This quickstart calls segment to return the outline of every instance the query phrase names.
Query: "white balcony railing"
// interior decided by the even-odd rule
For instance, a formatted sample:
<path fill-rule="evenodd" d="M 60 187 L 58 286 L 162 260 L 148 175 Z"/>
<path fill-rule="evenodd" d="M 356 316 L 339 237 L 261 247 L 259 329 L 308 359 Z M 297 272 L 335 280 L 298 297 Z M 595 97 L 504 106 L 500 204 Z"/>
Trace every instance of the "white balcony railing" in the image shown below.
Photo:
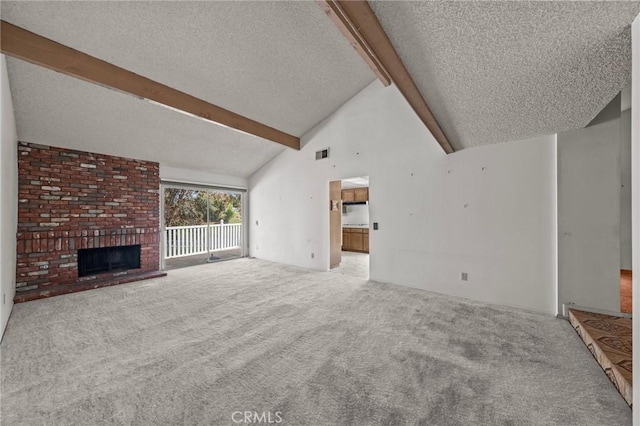
<path fill-rule="evenodd" d="M 165 259 L 208 253 L 210 251 L 217 251 L 238 248 L 242 246 L 242 223 L 237 224 L 224 224 L 189 226 L 167 227 L 165 231 Z M 207 238 L 207 228 L 209 231 L 209 238 Z"/>

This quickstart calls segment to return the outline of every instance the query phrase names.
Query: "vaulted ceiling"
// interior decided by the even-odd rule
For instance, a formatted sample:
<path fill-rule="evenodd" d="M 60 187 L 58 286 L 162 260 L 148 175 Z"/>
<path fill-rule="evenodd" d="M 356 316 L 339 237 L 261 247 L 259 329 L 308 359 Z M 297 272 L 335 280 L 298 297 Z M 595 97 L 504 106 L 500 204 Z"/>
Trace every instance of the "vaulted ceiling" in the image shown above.
<path fill-rule="evenodd" d="M 630 23 L 640 11 L 640 2 L 544 2 L 370 1 L 371 8 L 451 145 L 456 149 L 519 139 L 585 126 L 630 81 Z M 3 20 L 294 136 L 301 136 L 377 77 L 315 2 L 243 2 L 137 1 L 24 2 L 2 1 L 0 12 Z M 20 140 L 158 161 L 169 166 L 203 170 L 243 177 L 249 176 L 285 148 L 264 139 L 178 113 L 139 98 L 101 87 L 9 57 L 7 62 Z"/>
<path fill-rule="evenodd" d="M 293 135 L 299 137 L 374 80 L 375 76 L 361 60 L 315 2 L 66 2 L 2 2 L 1 17 L 6 21 L 63 44 Z M 162 107 L 27 64 L 20 60 L 7 58 L 20 140 L 85 149 L 100 147 L 100 152 L 145 158 L 173 166 L 207 170 L 239 176 L 248 176 L 284 149 L 279 145 L 225 128 L 201 122 L 197 118 L 168 114 Z"/>
<path fill-rule="evenodd" d="M 400 2 L 370 1 L 371 6 L 450 142 L 456 150 L 485 144 L 516 140 L 584 127 L 630 82 L 631 64 L 630 24 L 640 11 L 640 3 L 636 1 L 404 1 Z"/>

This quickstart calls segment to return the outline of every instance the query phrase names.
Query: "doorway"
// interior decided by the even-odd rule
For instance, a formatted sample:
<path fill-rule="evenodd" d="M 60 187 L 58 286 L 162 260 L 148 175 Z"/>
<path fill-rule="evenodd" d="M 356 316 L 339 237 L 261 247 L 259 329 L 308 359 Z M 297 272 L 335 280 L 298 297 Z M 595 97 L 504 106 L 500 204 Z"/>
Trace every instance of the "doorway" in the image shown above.
<path fill-rule="evenodd" d="M 239 258 L 245 255 L 245 234 L 243 218 L 244 192 L 237 190 L 209 187 L 194 186 L 171 183 L 163 183 L 162 188 L 162 257 L 163 269 L 168 270 L 195 265 Z"/>
<path fill-rule="evenodd" d="M 620 152 L 620 312 L 627 314 L 632 314 L 632 270 L 633 266 L 632 239 L 632 187 L 634 183 L 632 179 L 632 166 L 631 162 L 632 152 L 632 141 L 631 130 L 632 126 L 631 85 L 628 85 L 621 93 L 621 104 L 620 133 L 621 137 Z"/>
<path fill-rule="evenodd" d="M 356 278 L 369 280 L 370 249 L 369 226 L 369 176 L 361 176 L 330 182 L 330 197 L 332 206 L 330 222 L 331 271 Z M 339 203 L 335 202 L 339 195 Z"/>

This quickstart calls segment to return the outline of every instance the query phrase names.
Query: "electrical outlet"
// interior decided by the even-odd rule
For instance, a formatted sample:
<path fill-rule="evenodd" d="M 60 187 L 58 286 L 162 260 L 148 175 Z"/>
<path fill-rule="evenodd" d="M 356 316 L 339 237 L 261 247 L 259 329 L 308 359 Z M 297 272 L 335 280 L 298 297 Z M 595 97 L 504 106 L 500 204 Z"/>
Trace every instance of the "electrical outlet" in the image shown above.
<path fill-rule="evenodd" d="M 461 280 L 464 281 L 468 281 L 468 273 L 466 272 L 462 272 L 461 275 Z"/>
<path fill-rule="evenodd" d="M 311 256 L 311 258 L 314 259 L 315 257 L 315 255 L 312 251 Z"/>

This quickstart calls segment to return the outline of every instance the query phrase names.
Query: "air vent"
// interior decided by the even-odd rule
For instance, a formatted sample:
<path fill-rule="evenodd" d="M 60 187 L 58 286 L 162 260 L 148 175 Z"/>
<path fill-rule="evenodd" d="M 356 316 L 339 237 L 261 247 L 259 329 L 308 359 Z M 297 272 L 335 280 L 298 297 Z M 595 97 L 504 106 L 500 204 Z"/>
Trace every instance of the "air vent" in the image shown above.
<path fill-rule="evenodd" d="M 329 157 L 329 148 L 321 150 L 320 150 L 315 153 L 315 159 L 318 160 L 324 159 Z"/>

